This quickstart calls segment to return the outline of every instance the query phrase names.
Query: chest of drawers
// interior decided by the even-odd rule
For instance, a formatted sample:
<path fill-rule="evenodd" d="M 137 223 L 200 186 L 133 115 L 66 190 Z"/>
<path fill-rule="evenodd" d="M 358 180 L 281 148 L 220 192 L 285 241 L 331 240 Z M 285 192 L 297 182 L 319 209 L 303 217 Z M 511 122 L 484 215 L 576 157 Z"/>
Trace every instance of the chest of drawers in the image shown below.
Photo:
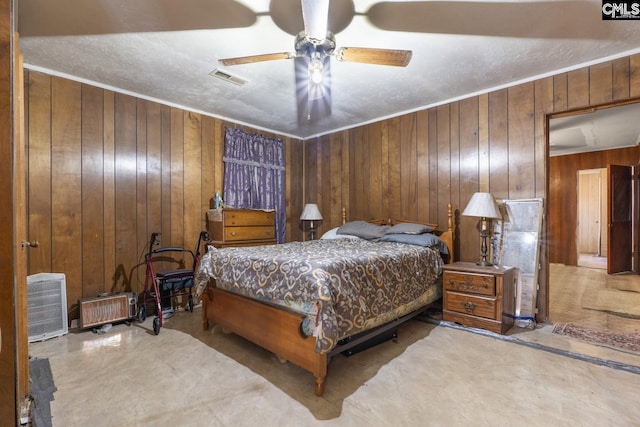
<path fill-rule="evenodd" d="M 270 244 L 276 244 L 275 233 L 275 211 L 252 209 L 239 209 L 225 208 L 209 211 L 207 215 L 207 226 L 209 234 L 212 240 L 212 245 L 217 248 L 232 246 L 252 246 Z"/>
<path fill-rule="evenodd" d="M 514 324 L 515 306 L 515 269 L 495 266 L 479 266 L 474 263 L 457 262 L 443 266 L 443 320 L 454 322 L 467 326 L 486 329 L 503 335 Z"/>

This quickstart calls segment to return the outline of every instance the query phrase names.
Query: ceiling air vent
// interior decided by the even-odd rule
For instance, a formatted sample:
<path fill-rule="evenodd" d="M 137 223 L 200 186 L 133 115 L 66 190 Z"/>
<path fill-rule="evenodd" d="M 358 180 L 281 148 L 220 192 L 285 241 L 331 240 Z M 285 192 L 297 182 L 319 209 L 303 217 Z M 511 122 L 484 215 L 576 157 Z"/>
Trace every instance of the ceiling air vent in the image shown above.
<path fill-rule="evenodd" d="M 211 75 L 218 78 L 223 80 L 234 84 L 240 86 L 245 84 L 246 80 L 240 78 L 220 70 L 216 68 L 209 74 Z"/>

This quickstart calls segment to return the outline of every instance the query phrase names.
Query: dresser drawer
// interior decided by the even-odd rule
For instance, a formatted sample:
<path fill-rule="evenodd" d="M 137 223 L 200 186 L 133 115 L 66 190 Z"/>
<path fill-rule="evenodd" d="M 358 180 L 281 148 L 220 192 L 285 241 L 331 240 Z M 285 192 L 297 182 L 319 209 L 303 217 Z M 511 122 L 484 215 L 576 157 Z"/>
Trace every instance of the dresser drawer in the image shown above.
<path fill-rule="evenodd" d="M 259 226 L 273 226 L 275 216 L 273 211 L 251 210 L 223 210 L 223 222 L 225 227 Z"/>
<path fill-rule="evenodd" d="M 234 241 L 251 240 L 265 240 L 274 239 L 275 235 L 274 227 L 273 224 L 269 226 L 265 226 L 225 227 L 224 230 L 224 240 L 228 242 Z"/>
<path fill-rule="evenodd" d="M 443 278 L 443 283 L 446 290 L 472 293 L 481 295 L 494 296 L 496 295 L 496 291 L 495 276 L 491 275 L 468 273 L 445 271 Z"/>
<path fill-rule="evenodd" d="M 445 310 L 490 319 L 498 319 L 496 298 L 490 298 L 446 291 L 446 305 Z"/>

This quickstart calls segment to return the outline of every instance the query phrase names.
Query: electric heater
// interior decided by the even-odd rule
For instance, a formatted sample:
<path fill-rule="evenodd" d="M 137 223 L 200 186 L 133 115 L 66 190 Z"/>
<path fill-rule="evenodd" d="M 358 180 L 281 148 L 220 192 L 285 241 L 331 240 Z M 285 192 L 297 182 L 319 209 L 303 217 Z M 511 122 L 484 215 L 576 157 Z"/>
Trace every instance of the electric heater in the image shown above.
<path fill-rule="evenodd" d="M 137 296 L 135 293 L 125 292 L 126 293 L 109 294 L 92 298 L 81 299 L 78 301 L 80 314 L 80 328 L 87 328 L 109 323 L 130 319 L 136 316 L 137 304 Z"/>
<path fill-rule="evenodd" d="M 66 276 L 61 273 L 39 273 L 27 276 L 27 300 L 28 322 L 28 336 L 29 342 L 40 341 L 66 334 L 68 330 L 67 305 L 66 292 Z"/>

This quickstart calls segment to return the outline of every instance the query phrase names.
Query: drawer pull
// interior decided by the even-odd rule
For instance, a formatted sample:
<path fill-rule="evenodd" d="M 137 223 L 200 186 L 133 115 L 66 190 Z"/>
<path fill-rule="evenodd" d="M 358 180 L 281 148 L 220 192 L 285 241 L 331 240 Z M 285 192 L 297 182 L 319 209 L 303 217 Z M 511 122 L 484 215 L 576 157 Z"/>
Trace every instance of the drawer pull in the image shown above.
<path fill-rule="evenodd" d="M 473 312 L 476 307 L 478 305 L 474 303 L 469 301 L 464 301 L 463 304 L 464 309 L 468 312 L 470 313 L 474 313 Z"/>
<path fill-rule="evenodd" d="M 237 232 L 231 232 L 231 235 L 235 237 L 236 235 L 237 237 Z"/>
<path fill-rule="evenodd" d="M 265 231 L 265 233 L 268 237 L 269 236 L 272 234 L 271 231 Z"/>

